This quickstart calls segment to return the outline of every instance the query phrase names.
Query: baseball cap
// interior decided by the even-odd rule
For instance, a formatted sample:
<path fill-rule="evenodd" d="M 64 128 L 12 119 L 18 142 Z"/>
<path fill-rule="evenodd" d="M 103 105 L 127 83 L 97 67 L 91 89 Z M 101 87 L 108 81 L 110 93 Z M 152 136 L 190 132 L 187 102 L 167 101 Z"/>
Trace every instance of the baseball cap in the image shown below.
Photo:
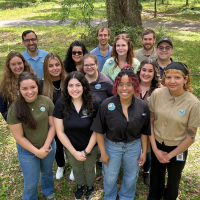
<path fill-rule="evenodd" d="M 165 42 L 169 43 L 172 47 L 173 49 L 173 46 L 172 41 L 168 38 L 163 38 L 159 40 L 157 44 L 157 48 L 158 47 L 160 43 Z"/>

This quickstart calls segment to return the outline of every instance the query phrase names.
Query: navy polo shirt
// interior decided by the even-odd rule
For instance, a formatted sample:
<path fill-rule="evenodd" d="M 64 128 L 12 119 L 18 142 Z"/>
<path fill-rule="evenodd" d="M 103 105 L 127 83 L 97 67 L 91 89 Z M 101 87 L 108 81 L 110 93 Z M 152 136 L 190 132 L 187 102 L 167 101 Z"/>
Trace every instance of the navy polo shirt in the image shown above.
<path fill-rule="evenodd" d="M 148 106 L 145 101 L 133 96 L 132 102 L 130 106 L 128 108 L 128 113 L 129 121 L 127 121 L 122 109 L 121 103 L 118 97 L 113 96 L 103 101 L 99 108 L 98 114 L 97 115 L 92 124 L 91 129 L 91 130 L 96 132 L 100 134 L 105 134 L 106 132 L 106 137 L 110 140 L 114 142 L 131 142 L 140 138 L 141 134 L 146 135 L 151 135 L 150 116 L 150 112 Z"/>
<path fill-rule="evenodd" d="M 98 71 L 98 77 L 96 81 L 90 83 L 90 86 L 92 94 L 95 100 L 98 101 L 99 105 L 103 102 L 102 101 L 109 97 L 113 96 L 112 92 L 113 86 L 114 83 L 112 79 L 105 74 Z"/>
<path fill-rule="evenodd" d="M 66 115 L 62 109 L 62 99 L 58 99 L 55 105 L 54 114 L 53 112 L 53 117 L 60 119 L 63 119 L 64 132 L 70 141 L 72 145 L 77 151 L 81 151 L 85 150 L 88 144 L 90 139 L 93 132 L 90 128 L 94 118 L 98 110 L 98 105 L 95 101 L 93 104 L 95 110 L 92 117 L 88 117 L 87 115 L 87 111 L 85 111 L 82 107 L 79 112 L 78 114 L 76 110 L 73 103 L 71 101 L 70 105 L 70 109 L 71 111 L 70 120 L 69 118 L 68 120 Z"/>

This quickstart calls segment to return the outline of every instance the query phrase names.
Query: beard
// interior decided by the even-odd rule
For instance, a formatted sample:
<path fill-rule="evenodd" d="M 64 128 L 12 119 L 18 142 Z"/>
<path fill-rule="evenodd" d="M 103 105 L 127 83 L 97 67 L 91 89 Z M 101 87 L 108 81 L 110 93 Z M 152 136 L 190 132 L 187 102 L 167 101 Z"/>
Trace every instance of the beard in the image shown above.
<path fill-rule="evenodd" d="M 28 50 L 31 52 L 35 52 L 37 49 L 37 45 L 33 45 L 32 46 L 32 48 L 28 47 Z M 34 46 L 34 49 L 33 47 Z"/>
<path fill-rule="evenodd" d="M 150 44 L 151 45 L 144 45 L 143 48 L 147 51 L 151 50 L 154 46 Z"/>

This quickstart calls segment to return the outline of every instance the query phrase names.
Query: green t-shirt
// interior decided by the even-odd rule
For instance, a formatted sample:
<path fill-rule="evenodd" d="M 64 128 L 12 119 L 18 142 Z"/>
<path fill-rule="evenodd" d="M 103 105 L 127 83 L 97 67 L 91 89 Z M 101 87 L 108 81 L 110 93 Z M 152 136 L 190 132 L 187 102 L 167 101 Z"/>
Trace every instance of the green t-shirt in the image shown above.
<path fill-rule="evenodd" d="M 26 127 L 23 122 L 22 124 L 24 135 L 24 137 L 28 139 L 32 144 L 34 146 L 39 149 L 40 148 L 43 146 L 47 137 L 48 133 L 49 126 L 48 121 L 48 116 L 52 116 L 53 115 L 54 105 L 51 99 L 45 96 L 40 95 L 39 94 L 37 98 L 34 102 L 28 103 L 27 103 L 31 110 L 32 108 L 35 110 L 31 111 L 32 113 L 34 118 L 36 119 L 37 123 L 37 128 L 35 129 L 26 128 Z M 15 113 L 15 103 L 13 103 L 9 109 L 8 111 L 7 122 L 9 124 L 17 124 L 22 123 L 16 118 Z"/>
<path fill-rule="evenodd" d="M 113 70 L 114 65 L 115 67 L 114 57 L 110 57 L 112 58 L 107 59 L 105 63 L 101 72 L 105 74 L 114 80 L 115 80 L 116 77 L 121 70 L 118 66 Z M 136 73 L 140 65 L 140 63 L 137 59 L 133 58 L 133 65 L 132 65 L 134 69 L 135 74 Z"/>

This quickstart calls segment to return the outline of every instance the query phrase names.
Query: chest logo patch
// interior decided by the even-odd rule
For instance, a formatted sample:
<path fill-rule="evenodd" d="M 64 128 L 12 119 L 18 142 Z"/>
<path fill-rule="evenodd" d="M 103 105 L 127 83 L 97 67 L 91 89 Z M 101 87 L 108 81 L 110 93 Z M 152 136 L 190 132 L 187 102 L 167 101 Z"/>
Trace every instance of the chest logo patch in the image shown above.
<path fill-rule="evenodd" d="M 95 87 L 95 89 L 100 89 L 101 88 L 101 84 L 96 84 Z"/>
<path fill-rule="evenodd" d="M 113 65 L 114 61 L 112 60 L 110 60 L 109 63 L 110 66 Z"/>
<path fill-rule="evenodd" d="M 115 104 L 113 103 L 109 103 L 108 105 L 108 109 L 112 111 L 113 110 L 115 109 Z"/>
<path fill-rule="evenodd" d="M 150 97 L 147 97 L 148 102 L 150 99 Z"/>
<path fill-rule="evenodd" d="M 185 113 L 185 110 L 181 109 L 180 111 L 179 109 L 179 114 L 182 115 L 186 114 Z"/>
<path fill-rule="evenodd" d="M 43 113 L 45 110 L 46 110 L 44 106 L 41 106 L 40 109 Z"/>
<path fill-rule="evenodd" d="M 82 113 L 84 116 L 87 116 L 87 110 L 83 110 Z"/>

